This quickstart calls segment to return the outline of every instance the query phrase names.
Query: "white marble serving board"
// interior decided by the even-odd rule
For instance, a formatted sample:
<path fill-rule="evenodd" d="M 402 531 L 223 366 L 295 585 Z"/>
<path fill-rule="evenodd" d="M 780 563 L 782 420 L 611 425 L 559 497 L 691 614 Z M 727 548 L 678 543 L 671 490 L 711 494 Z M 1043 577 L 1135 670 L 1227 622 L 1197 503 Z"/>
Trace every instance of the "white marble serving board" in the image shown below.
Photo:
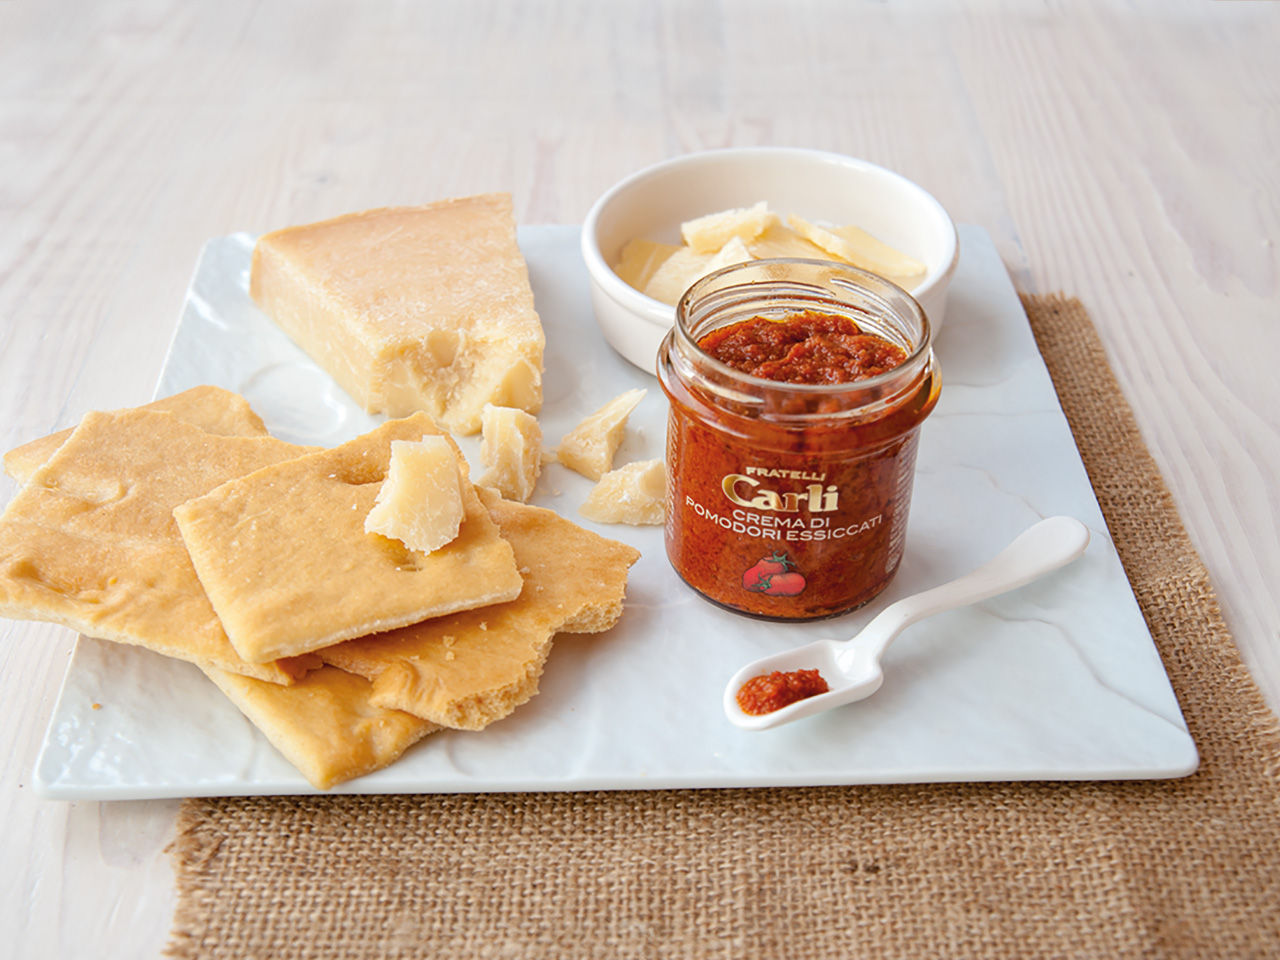
<path fill-rule="evenodd" d="M 1175 777 L 1195 770 L 1197 754 L 1108 533 L 1015 291 L 985 230 L 962 226 L 960 267 L 954 279 L 947 321 L 937 343 L 944 383 L 940 405 L 924 427 L 905 558 L 895 582 L 877 602 L 841 619 L 792 627 L 741 618 L 702 601 L 678 580 L 665 560 L 660 529 L 593 526 L 575 515 L 591 483 L 555 464 L 546 469 L 533 500 L 641 549 L 621 623 L 605 635 L 558 639 L 535 699 L 483 733 L 445 732 L 428 737 L 392 766 L 334 790 L 349 793 L 513 791 L 1011 780 Z M 69 667 L 37 767 L 38 789 L 48 797 L 109 799 L 314 792 L 195 667 L 138 649 L 81 638 Z M 871 699 L 772 731 L 752 733 L 732 727 L 721 713 L 722 686 L 743 661 L 824 636 L 850 636 L 889 601 L 961 574 L 989 558 L 1035 520 L 1053 514 L 1075 515 L 1092 529 L 1093 541 L 1081 561 L 1043 581 L 971 608 L 940 615 L 905 631 L 885 656 L 885 686 Z M 203 252 L 157 390 L 158 397 L 205 382 L 244 393 L 276 435 L 294 442 L 334 444 L 375 424 L 251 304 L 246 293 L 251 236 L 240 234 L 210 241 Z M 542 427 L 551 444 L 587 413 L 628 386 L 649 387 L 616 462 L 662 456 L 666 405 L 657 383 L 610 351 L 594 325 L 575 227 L 525 227 L 519 233 L 548 342 Z"/>

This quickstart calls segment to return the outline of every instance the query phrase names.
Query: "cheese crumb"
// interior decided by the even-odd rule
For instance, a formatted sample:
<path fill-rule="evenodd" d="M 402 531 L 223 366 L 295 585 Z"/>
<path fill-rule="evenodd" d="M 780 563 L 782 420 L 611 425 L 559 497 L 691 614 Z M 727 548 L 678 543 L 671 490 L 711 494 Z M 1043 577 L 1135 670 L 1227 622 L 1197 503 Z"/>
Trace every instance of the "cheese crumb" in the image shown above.
<path fill-rule="evenodd" d="M 464 515 L 457 456 L 448 440 L 441 436 L 427 436 L 419 441 L 392 440 L 389 467 L 373 507 L 365 519 L 364 531 L 400 540 L 410 549 L 430 553 L 457 538 Z"/>
<path fill-rule="evenodd" d="M 612 468 L 613 458 L 621 442 L 628 417 L 648 391 L 638 388 L 622 393 L 585 419 L 563 438 L 556 452 L 559 462 L 590 479 L 598 481 Z"/>
<path fill-rule="evenodd" d="M 505 498 L 526 503 L 534 489 L 542 466 L 542 433 L 536 419 L 524 410 L 487 404 L 482 409 L 482 429 L 481 462 L 490 469 L 476 481 L 480 484 L 497 488 Z"/>
<path fill-rule="evenodd" d="M 663 523 L 666 494 L 666 480 L 663 460 L 653 460 L 634 462 L 605 474 L 578 511 L 590 520 L 602 523 L 621 523 L 633 525 L 658 525 Z"/>

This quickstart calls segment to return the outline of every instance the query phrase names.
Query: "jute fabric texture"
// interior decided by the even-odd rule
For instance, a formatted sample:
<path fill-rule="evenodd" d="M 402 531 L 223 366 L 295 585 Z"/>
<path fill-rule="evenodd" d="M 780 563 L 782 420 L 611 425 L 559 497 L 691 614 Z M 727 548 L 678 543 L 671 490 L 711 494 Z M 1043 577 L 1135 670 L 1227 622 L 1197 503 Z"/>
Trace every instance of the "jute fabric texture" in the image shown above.
<path fill-rule="evenodd" d="M 1176 781 L 941 785 L 716 791 L 188 800 L 171 849 L 179 901 L 169 952 L 179 958 L 742 958 L 1200 958 L 1280 958 L 1280 728 L 1243 665 L 1220 616 L 1211 585 L 1119 392 L 1090 319 L 1077 301 L 1027 297 L 1026 308 L 1124 564 L 1203 758 L 1199 773 Z"/>

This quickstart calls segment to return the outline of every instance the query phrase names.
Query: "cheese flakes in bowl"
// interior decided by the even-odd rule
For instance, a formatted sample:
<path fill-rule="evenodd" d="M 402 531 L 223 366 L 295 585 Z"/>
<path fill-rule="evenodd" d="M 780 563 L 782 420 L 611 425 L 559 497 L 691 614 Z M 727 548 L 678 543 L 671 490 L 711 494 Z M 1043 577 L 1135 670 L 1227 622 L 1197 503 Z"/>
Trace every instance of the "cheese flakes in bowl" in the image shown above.
<path fill-rule="evenodd" d="M 842 260 L 884 276 L 910 292 L 924 308 L 935 331 L 944 319 L 947 289 L 958 260 L 955 226 L 941 204 L 922 188 L 898 174 L 869 162 L 837 154 L 798 148 L 758 147 L 709 151 L 677 157 L 636 172 L 598 198 L 584 222 L 581 243 L 596 318 L 609 344 L 633 364 L 652 374 L 658 346 L 674 320 L 674 304 L 689 285 L 711 271 L 743 260 L 782 257 Z"/>

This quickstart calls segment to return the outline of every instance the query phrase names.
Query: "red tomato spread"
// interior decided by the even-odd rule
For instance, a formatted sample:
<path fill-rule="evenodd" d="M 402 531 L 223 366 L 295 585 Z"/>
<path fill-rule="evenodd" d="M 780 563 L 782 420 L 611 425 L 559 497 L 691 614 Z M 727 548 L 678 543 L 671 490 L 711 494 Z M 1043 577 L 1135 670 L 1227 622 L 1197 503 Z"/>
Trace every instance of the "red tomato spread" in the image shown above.
<path fill-rule="evenodd" d="M 853 319 L 845 316 L 808 311 L 776 319 L 758 316 L 715 330 L 698 341 L 699 347 L 718 360 L 741 371 L 764 379 L 799 384 L 848 383 L 874 376 L 899 366 L 907 357 L 901 348 L 878 336 L 864 332 Z"/>
<path fill-rule="evenodd" d="M 744 712 L 751 715 L 761 715 L 773 712 L 800 700 L 828 692 L 829 685 L 817 669 L 804 669 L 791 672 L 776 671 L 749 679 L 739 690 L 736 696 L 737 703 Z"/>
<path fill-rule="evenodd" d="M 856 276 L 827 278 L 845 268 L 796 260 L 780 275 L 786 261 L 754 261 L 734 269 L 761 280 L 736 280 L 727 273 L 711 277 L 721 292 L 699 299 L 696 285 L 677 310 L 677 325 L 659 352 L 658 376 L 670 403 L 666 456 L 668 471 L 665 540 L 668 558 L 683 581 L 713 602 L 733 610 L 769 619 L 802 620 L 837 615 L 866 603 L 885 588 L 897 570 L 903 551 L 920 425 L 937 403 L 941 383 L 929 344 L 926 317 L 910 298 L 873 302 L 847 290 L 874 291 L 876 281 Z M 822 288 L 822 297 L 804 292 Z"/>

